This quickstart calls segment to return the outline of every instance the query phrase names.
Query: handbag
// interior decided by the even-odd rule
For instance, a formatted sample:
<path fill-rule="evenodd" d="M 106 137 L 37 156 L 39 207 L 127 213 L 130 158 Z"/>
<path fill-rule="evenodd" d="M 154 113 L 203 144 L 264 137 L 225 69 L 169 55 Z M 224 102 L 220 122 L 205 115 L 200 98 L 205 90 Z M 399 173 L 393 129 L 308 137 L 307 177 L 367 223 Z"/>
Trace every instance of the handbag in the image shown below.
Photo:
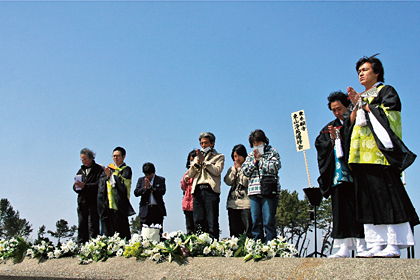
<path fill-rule="evenodd" d="M 264 196 L 276 196 L 277 194 L 277 188 L 278 180 L 276 175 L 264 175 L 261 177 L 260 178 L 261 194 Z"/>
<path fill-rule="evenodd" d="M 259 167 L 257 163 L 258 170 L 258 174 L 260 179 L 261 195 L 270 197 L 271 196 L 275 196 L 278 194 L 277 189 L 278 181 L 278 177 L 277 175 L 267 174 L 260 176 Z"/>

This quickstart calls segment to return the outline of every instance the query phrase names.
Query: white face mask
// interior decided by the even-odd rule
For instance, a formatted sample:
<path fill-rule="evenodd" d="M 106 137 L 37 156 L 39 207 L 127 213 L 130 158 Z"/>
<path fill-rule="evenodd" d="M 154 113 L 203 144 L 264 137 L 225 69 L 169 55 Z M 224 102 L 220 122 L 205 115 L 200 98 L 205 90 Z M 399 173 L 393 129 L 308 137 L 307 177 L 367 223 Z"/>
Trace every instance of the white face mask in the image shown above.
<path fill-rule="evenodd" d="M 203 153 L 207 153 L 211 148 L 212 147 L 209 147 L 205 148 L 204 149 L 202 148 L 201 150 Z"/>
<path fill-rule="evenodd" d="M 258 151 L 260 154 L 261 155 L 265 154 L 264 153 L 264 144 L 262 144 L 258 146 L 254 146 L 253 148 L 258 150 Z"/>

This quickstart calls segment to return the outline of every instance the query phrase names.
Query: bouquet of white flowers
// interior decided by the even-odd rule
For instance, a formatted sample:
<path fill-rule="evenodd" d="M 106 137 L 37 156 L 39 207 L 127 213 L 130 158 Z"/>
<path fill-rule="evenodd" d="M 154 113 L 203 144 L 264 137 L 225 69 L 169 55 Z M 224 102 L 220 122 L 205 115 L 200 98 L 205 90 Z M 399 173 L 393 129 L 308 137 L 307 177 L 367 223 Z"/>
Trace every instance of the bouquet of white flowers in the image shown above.
<path fill-rule="evenodd" d="M 115 256 L 122 256 L 124 252 L 126 245 L 125 240 L 119 237 L 119 233 L 115 233 L 113 237 L 100 236 L 93 238 L 80 248 L 80 252 L 78 256 L 81 264 L 86 264 L 91 262 L 100 260 L 105 261 L 110 257 Z"/>

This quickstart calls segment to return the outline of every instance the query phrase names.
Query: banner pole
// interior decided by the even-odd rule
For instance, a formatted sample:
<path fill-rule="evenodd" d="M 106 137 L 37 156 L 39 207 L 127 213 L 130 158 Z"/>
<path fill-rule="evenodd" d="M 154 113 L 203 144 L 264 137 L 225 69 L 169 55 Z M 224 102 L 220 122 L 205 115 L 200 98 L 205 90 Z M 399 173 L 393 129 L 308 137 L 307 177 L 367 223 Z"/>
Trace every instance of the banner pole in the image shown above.
<path fill-rule="evenodd" d="M 308 166 L 307 161 L 306 152 L 307 151 L 303 150 L 305 162 L 307 174 L 309 183 L 309 187 L 313 188 L 312 187 L 310 177 Z"/>

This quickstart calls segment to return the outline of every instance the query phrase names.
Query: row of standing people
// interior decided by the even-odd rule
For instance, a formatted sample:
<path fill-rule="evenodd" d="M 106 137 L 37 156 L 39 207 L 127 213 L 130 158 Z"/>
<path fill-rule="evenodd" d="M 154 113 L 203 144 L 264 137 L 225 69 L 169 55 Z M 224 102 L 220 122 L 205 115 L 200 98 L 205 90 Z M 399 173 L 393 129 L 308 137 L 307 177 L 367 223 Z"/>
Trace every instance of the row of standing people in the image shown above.
<path fill-rule="evenodd" d="M 74 191 L 78 194 L 78 235 L 77 239 L 78 243 L 84 243 L 100 234 L 108 236 L 112 236 L 117 232 L 121 238 L 128 240 L 131 238 L 130 228 L 128 217 L 136 214 L 130 202 L 130 196 L 132 181 L 132 171 L 130 167 L 125 164 L 126 150 L 121 147 L 116 147 L 113 151 L 113 162 L 106 167 L 100 165 L 95 162 L 95 154 L 90 150 L 86 148 L 82 149 L 80 154 L 82 165 L 77 174 L 73 186 Z M 156 224 L 163 224 L 163 217 L 167 215 L 163 197 L 166 191 L 165 178 L 156 175 L 155 166 L 151 163 L 145 163 L 142 168 L 145 176 L 139 178 L 134 193 L 136 197 L 141 196 L 139 211 L 140 222 L 147 225 Z"/>
<path fill-rule="evenodd" d="M 228 203 L 229 223 L 232 236 L 238 236 L 243 233 L 250 237 L 267 241 L 272 239 L 276 236 L 275 215 L 280 187 L 278 176 L 278 172 L 281 166 L 278 151 L 269 145 L 269 140 L 262 130 L 254 130 L 249 137 L 249 142 L 253 150 L 248 156 L 244 145 L 237 145 L 232 152 L 233 165 L 225 176 L 226 185 L 232 186 L 229 194 Z M 82 165 L 76 176 L 73 188 L 78 195 L 78 242 L 83 243 L 100 234 L 111 236 L 117 231 L 121 238 L 131 239 L 128 217 L 136 213 L 130 203 L 132 172 L 130 167 L 124 163 L 126 152 L 124 148 L 118 147 L 113 150 L 113 162 L 105 168 L 94 161 L 95 155 L 92 151 L 86 148 L 81 150 L 80 154 Z M 185 191 L 183 206 L 187 221 L 187 232 L 191 233 L 196 231 L 207 232 L 214 238 L 219 239 L 219 212 L 221 177 L 224 166 L 225 157 L 214 149 L 215 137 L 211 132 L 200 133 L 199 139 L 202 149 L 198 149 L 189 154 L 187 166 L 188 170 L 182 181 L 182 187 Z M 165 178 L 157 175 L 153 163 L 145 163 L 143 167 L 144 177 L 139 178 L 134 193 L 136 197 L 141 195 L 139 214 L 141 223 L 146 225 L 159 224 L 163 227 L 163 218 L 167 215 L 163 196 L 166 191 Z M 265 194 L 259 181 L 271 175 L 271 193 Z"/>
<path fill-rule="evenodd" d="M 224 182 L 231 187 L 227 199 L 227 205 L 230 235 L 238 237 L 242 234 L 255 239 L 260 239 L 266 242 L 276 237 L 275 215 L 277 207 L 280 186 L 278 176 L 279 169 L 281 168 L 280 157 L 276 149 L 269 145 L 269 140 L 262 130 L 257 129 L 250 134 L 249 141 L 252 152 L 248 154 L 244 145 L 238 144 L 232 150 L 231 157 L 234 163 L 228 170 L 224 178 Z M 193 150 L 187 156 L 187 170 L 181 181 L 181 188 L 184 192 L 182 207 L 185 214 L 187 233 L 200 232 L 208 232 L 212 238 L 219 239 L 219 212 L 221 177 L 224 166 L 225 157 L 215 150 L 215 135 L 209 132 L 199 134 L 199 138 L 201 149 Z M 260 178 L 272 176 L 271 193 L 264 193 L 261 187 Z"/>
<path fill-rule="evenodd" d="M 411 165 L 416 157 L 404 144 L 401 139 L 401 102 L 398 94 L 392 86 L 384 85 L 384 69 L 380 60 L 374 56 L 361 58 L 355 65 L 360 81 L 367 91 L 358 94 L 352 87 L 347 88 L 348 95 L 341 92 L 333 92 L 328 98 L 328 106 L 336 118 L 324 127 L 317 138 L 315 145 L 317 149 L 320 175 L 318 179 L 321 191 L 325 197 L 332 197 L 334 247 L 340 250 L 329 257 L 335 258 L 350 257 L 349 250 L 357 250 L 357 257 L 384 257 L 388 258 L 401 257 L 400 249 L 415 245 L 412 228 L 419 223 L 419 218 L 400 178 L 401 172 Z"/>

